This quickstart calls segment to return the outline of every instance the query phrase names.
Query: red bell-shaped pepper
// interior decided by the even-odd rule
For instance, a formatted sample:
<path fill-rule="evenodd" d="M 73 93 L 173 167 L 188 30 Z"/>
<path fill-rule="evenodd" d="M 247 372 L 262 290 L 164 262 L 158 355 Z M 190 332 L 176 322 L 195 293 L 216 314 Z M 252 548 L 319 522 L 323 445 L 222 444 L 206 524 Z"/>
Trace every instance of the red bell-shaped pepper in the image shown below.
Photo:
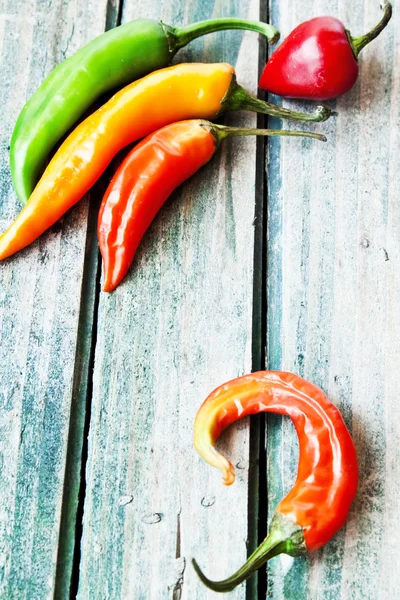
<path fill-rule="evenodd" d="M 383 15 L 381 21 L 368 33 L 357 38 L 352 37 L 341 21 L 333 17 L 317 17 L 303 23 L 295 28 L 272 55 L 265 67 L 259 82 L 259 87 L 277 95 L 289 98 L 311 99 L 320 101 L 335 98 L 350 90 L 357 80 L 359 68 L 358 61 L 358 56 L 361 50 L 378 35 L 386 26 L 392 16 L 392 6 L 388 1 L 383 7 Z"/>

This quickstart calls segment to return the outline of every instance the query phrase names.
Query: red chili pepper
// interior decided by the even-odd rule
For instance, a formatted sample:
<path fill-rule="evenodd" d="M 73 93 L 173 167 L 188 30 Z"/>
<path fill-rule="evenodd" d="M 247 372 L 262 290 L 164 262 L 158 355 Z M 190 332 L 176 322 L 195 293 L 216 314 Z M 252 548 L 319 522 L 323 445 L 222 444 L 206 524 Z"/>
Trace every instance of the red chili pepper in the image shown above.
<path fill-rule="evenodd" d="M 381 21 L 368 33 L 355 39 L 338 19 L 331 17 L 317 17 L 303 23 L 295 28 L 272 55 L 265 67 L 259 82 L 259 87 L 272 93 L 289 98 L 313 99 L 318 101 L 336 98 L 351 89 L 357 80 L 359 68 L 358 61 L 358 56 L 361 50 L 370 42 L 377 37 L 386 26 L 392 16 L 392 5 L 388 2 L 382 6 L 384 12 Z"/>
<path fill-rule="evenodd" d="M 175 188 L 181 184 L 212 158 L 220 142 L 227 137 L 253 134 L 270 136 L 279 135 L 311 137 L 325 141 L 324 136 L 308 132 L 243 129 L 226 127 L 199 120 L 189 120 L 170 124 L 149 135 L 129 153 L 116 172 L 105 194 L 100 209 L 98 223 L 98 238 L 104 266 L 104 291 L 109 292 L 116 288 L 128 271 L 143 236 L 161 207 Z"/>
<path fill-rule="evenodd" d="M 264 412 L 286 414 L 293 420 L 299 440 L 299 461 L 297 479 L 293 488 L 277 507 L 271 523 L 269 535 L 236 573 L 224 581 L 214 582 L 205 577 L 194 560 L 194 566 L 202 581 L 213 590 L 222 592 L 231 591 L 269 559 L 281 553 L 294 556 L 307 552 L 312 552 L 324 545 L 344 524 L 357 489 L 358 477 L 357 459 L 354 444 L 339 411 L 318 387 L 291 373 L 275 371 L 262 371 L 234 379 L 216 389 L 205 401 L 198 412 L 195 422 L 194 443 L 196 449 L 205 460 L 222 471 L 224 484 L 229 485 L 234 482 L 234 469 L 231 463 L 215 449 L 215 443 L 222 431 L 235 421 L 248 415 Z"/>

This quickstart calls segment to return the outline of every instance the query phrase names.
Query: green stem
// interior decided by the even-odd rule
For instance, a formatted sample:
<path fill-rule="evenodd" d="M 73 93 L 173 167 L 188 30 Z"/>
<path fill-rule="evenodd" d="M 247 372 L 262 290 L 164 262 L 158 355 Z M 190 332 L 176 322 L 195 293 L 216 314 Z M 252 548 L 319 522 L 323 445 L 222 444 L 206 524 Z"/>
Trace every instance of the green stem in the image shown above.
<path fill-rule="evenodd" d="M 296 556 L 306 552 L 303 532 L 301 527 L 280 513 L 276 513 L 273 518 L 270 529 L 270 533 L 248 559 L 244 565 L 230 577 L 221 581 L 212 581 L 205 576 L 194 559 L 192 561 L 195 570 L 202 582 L 210 589 L 217 592 L 227 592 L 231 591 L 238 585 L 244 581 L 270 559 L 282 553 L 288 554 L 292 556 Z"/>
<path fill-rule="evenodd" d="M 386 26 L 390 20 L 392 15 L 392 6 L 390 2 L 386 2 L 381 5 L 383 11 L 383 15 L 381 19 L 377 25 L 370 31 L 362 36 L 356 37 L 352 37 L 349 31 L 346 30 L 347 35 L 354 54 L 356 59 L 358 59 L 358 55 L 364 47 L 377 37 Z"/>
<path fill-rule="evenodd" d="M 239 85 L 236 81 L 235 75 L 233 77 L 230 86 L 226 95 L 221 103 L 221 108 L 218 114 L 221 114 L 229 110 L 248 110 L 270 115 L 275 117 L 284 118 L 306 122 L 322 122 L 328 119 L 331 114 L 331 109 L 325 106 L 318 106 L 315 112 L 306 114 L 301 112 L 290 110 L 261 100 L 252 95 Z"/>
<path fill-rule="evenodd" d="M 212 19 L 199 22 L 183 27 L 173 27 L 163 24 L 164 30 L 167 36 L 171 54 L 173 55 L 181 48 L 185 46 L 193 40 L 207 34 L 223 30 L 229 30 L 236 29 L 253 31 L 259 33 L 267 38 L 270 43 L 275 43 L 278 41 L 280 34 L 274 27 L 267 23 L 257 22 L 236 18 L 220 18 L 216 19 Z"/>
<path fill-rule="evenodd" d="M 247 136 L 251 135 L 266 136 L 282 136 L 305 137 L 316 139 L 320 141 L 326 142 L 327 138 L 323 135 L 316 133 L 307 131 L 285 130 L 261 129 L 240 128 L 224 126 L 222 125 L 212 124 L 206 121 L 202 121 L 202 126 L 209 130 L 215 138 L 218 144 L 225 139 L 232 136 Z"/>

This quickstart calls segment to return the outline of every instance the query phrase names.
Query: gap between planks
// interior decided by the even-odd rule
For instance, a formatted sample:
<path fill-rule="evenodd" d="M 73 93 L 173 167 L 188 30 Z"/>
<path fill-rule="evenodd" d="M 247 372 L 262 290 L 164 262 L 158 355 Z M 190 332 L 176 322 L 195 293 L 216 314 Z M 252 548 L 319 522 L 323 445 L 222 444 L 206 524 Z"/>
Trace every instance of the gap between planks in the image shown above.
<path fill-rule="evenodd" d="M 85 262 L 82 286 L 82 296 L 78 330 L 78 341 L 75 364 L 73 388 L 73 404 L 71 412 L 66 467 L 66 475 L 77 479 L 78 497 L 71 490 L 69 485 L 65 484 L 63 498 L 55 586 L 55 598 L 75 598 L 78 592 L 83 524 L 84 503 L 86 491 L 86 481 L 85 477 L 88 454 L 88 436 L 91 418 L 93 379 L 93 374 L 97 336 L 98 311 L 101 287 L 101 259 L 97 238 L 97 222 L 99 206 L 108 182 L 110 169 L 107 169 L 90 193 L 91 202 L 89 207 L 87 240 L 85 252 Z M 121 24 L 124 0 L 108 0 L 105 21 L 105 32 Z"/>
<path fill-rule="evenodd" d="M 252 333 L 253 337 L 252 352 L 252 371 L 264 370 L 266 367 L 267 298 L 266 290 L 267 276 L 267 258 L 266 249 L 268 193 L 268 182 L 266 176 L 266 157 L 268 141 L 268 137 L 257 137 L 256 156 L 256 185 L 254 231 L 253 302 L 253 316 Z M 249 541 L 248 556 L 260 544 L 267 534 L 268 507 L 267 500 L 266 438 L 266 421 L 264 413 L 252 418 L 250 422 L 250 463 L 248 499 L 248 533 Z M 258 598 L 265 599 L 267 592 L 267 578 L 266 567 L 262 567 L 247 583 L 246 592 L 247 600 Z M 260 76 L 268 56 L 269 50 L 266 40 L 260 38 L 258 62 L 258 77 Z M 270 12 L 268 2 L 260 2 L 260 21 L 269 22 L 269 16 Z M 268 115 L 257 114 L 257 128 L 268 128 Z M 259 92 L 259 97 L 265 99 L 265 92 Z"/>

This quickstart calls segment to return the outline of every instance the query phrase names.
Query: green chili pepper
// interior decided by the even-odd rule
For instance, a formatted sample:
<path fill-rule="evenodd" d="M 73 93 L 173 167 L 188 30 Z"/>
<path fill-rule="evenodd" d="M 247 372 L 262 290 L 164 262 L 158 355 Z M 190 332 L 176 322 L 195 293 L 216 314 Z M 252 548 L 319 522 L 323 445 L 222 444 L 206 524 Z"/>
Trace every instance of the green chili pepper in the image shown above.
<path fill-rule="evenodd" d="M 153 20 L 134 20 L 100 35 L 54 69 L 26 104 L 18 117 L 12 136 L 10 148 L 10 167 L 15 190 L 22 203 L 26 203 L 34 188 L 52 149 L 100 96 L 108 91 L 121 87 L 153 71 L 167 66 L 177 51 L 197 37 L 220 30 L 233 29 L 248 29 L 262 34 L 271 42 L 277 42 L 280 33 L 268 24 L 233 18 L 223 18 L 199 22 L 185 27 L 175 28 Z"/>

